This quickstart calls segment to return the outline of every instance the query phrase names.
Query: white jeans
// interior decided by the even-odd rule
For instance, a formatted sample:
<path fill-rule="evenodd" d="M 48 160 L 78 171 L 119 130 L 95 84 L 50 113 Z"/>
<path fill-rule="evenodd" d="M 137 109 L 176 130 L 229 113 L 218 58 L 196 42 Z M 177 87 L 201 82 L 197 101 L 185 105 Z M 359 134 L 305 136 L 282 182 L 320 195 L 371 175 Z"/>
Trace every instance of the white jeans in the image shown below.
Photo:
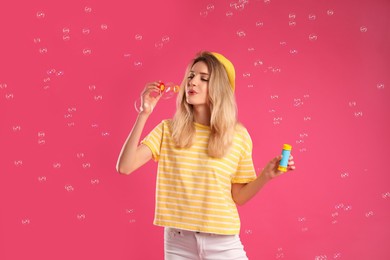
<path fill-rule="evenodd" d="M 242 244 L 238 235 L 221 235 L 189 231 L 165 227 L 164 236 L 164 246 L 165 260 L 181 260 L 185 259 L 192 260 L 248 260 Z"/>

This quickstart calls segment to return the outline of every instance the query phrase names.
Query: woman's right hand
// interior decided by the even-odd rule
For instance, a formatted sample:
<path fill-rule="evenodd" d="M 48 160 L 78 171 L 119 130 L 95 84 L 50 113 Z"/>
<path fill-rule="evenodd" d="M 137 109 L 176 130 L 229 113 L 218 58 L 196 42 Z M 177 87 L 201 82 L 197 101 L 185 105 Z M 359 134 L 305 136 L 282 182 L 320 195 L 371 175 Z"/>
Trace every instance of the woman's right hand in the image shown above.
<path fill-rule="evenodd" d="M 159 85 L 160 85 L 160 82 L 153 82 L 146 84 L 146 85 L 141 95 L 141 105 L 139 109 L 140 113 L 151 114 L 157 103 L 161 97 L 162 95 Z"/>

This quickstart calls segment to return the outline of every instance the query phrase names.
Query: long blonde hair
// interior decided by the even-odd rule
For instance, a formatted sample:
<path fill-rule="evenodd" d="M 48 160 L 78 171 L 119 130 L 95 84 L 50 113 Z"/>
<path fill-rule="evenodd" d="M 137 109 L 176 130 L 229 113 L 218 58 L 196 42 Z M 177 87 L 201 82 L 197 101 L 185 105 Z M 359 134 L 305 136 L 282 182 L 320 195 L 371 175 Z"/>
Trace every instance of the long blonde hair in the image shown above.
<path fill-rule="evenodd" d="M 187 103 L 185 90 L 189 81 L 188 74 L 195 63 L 203 61 L 207 66 L 209 72 L 208 95 L 208 102 L 211 114 L 210 121 L 210 134 L 208 146 L 208 155 L 212 157 L 221 158 L 227 153 L 232 143 L 234 134 L 235 127 L 237 123 L 237 107 L 233 90 L 230 84 L 225 68 L 211 52 L 201 52 L 193 60 L 186 69 L 186 73 L 181 85 L 177 98 L 177 109 L 173 119 L 172 128 L 172 137 L 177 147 L 184 148 L 189 148 L 192 144 L 194 139 L 195 133 L 193 106 Z"/>

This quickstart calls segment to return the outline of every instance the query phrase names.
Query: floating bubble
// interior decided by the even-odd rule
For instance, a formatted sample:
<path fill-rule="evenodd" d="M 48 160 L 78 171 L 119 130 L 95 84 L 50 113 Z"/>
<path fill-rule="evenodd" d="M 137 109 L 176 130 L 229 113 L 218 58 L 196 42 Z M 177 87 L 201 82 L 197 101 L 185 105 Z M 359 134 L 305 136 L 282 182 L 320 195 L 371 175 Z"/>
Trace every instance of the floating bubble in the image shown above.
<path fill-rule="evenodd" d="M 282 46 L 286 46 L 287 44 L 287 42 L 285 41 L 280 41 L 279 45 L 280 44 Z"/>
<path fill-rule="evenodd" d="M 12 129 L 15 133 L 16 132 L 21 130 L 21 126 L 19 125 L 15 125 L 17 126 L 12 126 Z"/>
<path fill-rule="evenodd" d="M 289 21 L 289 26 L 291 27 L 295 27 L 296 26 L 296 22 L 294 21 Z"/>
<path fill-rule="evenodd" d="M 90 181 L 92 185 L 96 185 L 100 183 L 101 182 L 97 179 L 91 179 L 91 181 Z"/>
<path fill-rule="evenodd" d="M 91 92 L 92 91 L 96 90 L 96 86 L 94 85 L 89 85 L 88 88 Z"/>
<path fill-rule="evenodd" d="M 258 60 L 254 62 L 254 66 L 257 67 L 258 66 L 262 66 L 264 64 L 263 61 L 259 60 Z"/>
<path fill-rule="evenodd" d="M 327 10 L 327 15 L 329 16 L 333 16 L 334 15 L 334 11 L 332 9 L 328 9 L 330 10 Z"/>
<path fill-rule="evenodd" d="M 276 99 L 280 98 L 279 97 L 278 95 L 272 95 L 270 96 L 271 100 Z"/>
<path fill-rule="evenodd" d="M 135 40 L 140 41 L 143 39 L 143 36 L 139 34 L 136 34 L 135 36 Z"/>
<path fill-rule="evenodd" d="M 84 220 L 85 220 L 86 216 L 85 214 L 81 213 L 82 214 L 77 214 L 77 219 L 81 221 Z"/>
<path fill-rule="evenodd" d="M 379 83 L 375 86 L 377 86 L 377 89 L 381 90 L 385 88 L 385 87 L 384 83 Z"/>
<path fill-rule="evenodd" d="M 333 259 L 337 259 L 341 258 L 341 253 L 337 253 L 339 252 L 335 253 L 334 252 Z"/>
<path fill-rule="evenodd" d="M 350 205 L 348 205 L 344 207 L 344 210 L 347 211 L 351 211 L 352 210 L 352 206 Z"/>
<path fill-rule="evenodd" d="M 48 52 L 47 48 L 40 48 L 39 51 L 41 54 L 46 54 Z"/>
<path fill-rule="evenodd" d="M 164 45 L 162 42 L 156 42 L 155 44 L 155 48 L 160 49 L 162 49 Z"/>
<path fill-rule="evenodd" d="M 208 11 L 214 11 L 215 7 L 213 4 L 208 4 L 206 8 Z"/>
<path fill-rule="evenodd" d="M 136 211 L 134 209 L 126 209 L 126 214 L 132 214 Z"/>
<path fill-rule="evenodd" d="M 308 137 L 308 134 L 306 133 L 301 133 L 298 135 L 302 138 Z"/>
<path fill-rule="evenodd" d="M 67 111 L 70 113 L 76 112 L 77 110 L 77 108 L 75 107 L 69 107 Z"/>
<path fill-rule="evenodd" d="M 262 27 L 264 26 L 264 22 L 260 21 L 257 21 L 256 23 L 256 27 L 259 27 L 257 28 Z"/>
<path fill-rule="evenodd" d="M 44 145 L 45 144 L 45 140 L 43 139 L 39 139 L 38 142 L 39 145 Z"/>
<path fill-rule="evenodd" d="M 72 185 L 65 185 L 64 187 L 66 191 L 70 192 L 74 191 L 74 189 Z"/>
<path fill-rule="evenodd" d="M 255 49 L 254 47 L 249 47 L 248 50 L 248 52 L 252 52 L 256 50 Z"/>
<path fill-rule="evenodd" d="M 354 116 L 355 118 L 359 118 L 363 116 L 363 112 L 361 111 L 356 111 L 358 112 L 354 112 Z"/>
<path fill-rule="evenodd" d="M 142 61 L 134 61 L 133 64 L 135 69 L 137 69 L 137 70 L 142 68 L 143 65 Z"/>
<path fill-rule="evenodd" d="M 271 0 L 263 0 L 263 3 L 266 4 L 270 4 Z"/>
<path fill-rule="evenodd" d="M 36 44 L 41 42 L 41 39 L 39 38 L 34 38 L 34 43 L 36 43 Z"/>
<path fill-rule="evenodd" d="M 61 163 L 57 162 L 53 163 L 52 167 L 53 165 L 53 168 L 57 169 L 61 168 Z"/>
<path fill-rule="evenodd" d="M 5 83 L 1 83 L 0 85 L 0 89 L 5 89 L 9 86 Z"/>
<path fill-rule="evenodd" d="M 82 50 L 83 54 L 87 56 L 87 55 L 91 55 L 92 51 L 92 50 L 88 48 L 85 48 Z"/>
<path fill-rule="evenodd" d="M 10 100 L 14 98 L 14 94 L 12 93 L 7 93 L 6 95 L 5 93 L 5 98 L 8 100 Z"/>
<path fill-rule="evenodd" d="M 296 14 L 294 13 L 290 13 L 288 17 L 290 18 L 288 19 L 295 19 L 296 18 Z"/>
<path fill-rule="evenodd" d="M 91 13 L 92 12 L 92 8 L 88 6 L 87 5 L 84 9 L 85 13 Z"/>
<path fill-rule="evenodd" d="M 208 15 L 208 11 L 207 10 L 204 10 L 200 11 L 200 16 L 203 17 L 207 17 Z"/>
<path fill-rule="evenodd" d="M 38 179 L 39 182 L 46 182 L 47 180 L 46 176 L 39 176 Z"/>
<path fill-rule="evenodd" d="M 23 165 L 23 161 L 21 160 L 15 160 L 14 163 L 14 165 L 18 167 Z"/>
<path fill-rule="evenodd" d="M 295 55 L 299 52 L 295 49 L 290 49 L 290 54 Z"/>
<path fill-rule="evenodd" d="M 41 19 L 45 18 L 45 13 L 43 11 L 39 11 L 36 13 L 36 17 L 39 19 Z"/>
<path fill-rule="evenodd" d="M 390 197 L 390 192 L 385 192 L 387 193 L 383 193 L 382 196 L 383 199 L 389 199 Z"/>
<path fill-rule="evenodd" d="M 64 71 L 58 71 L 56 74 L 56 76 L 63 76 L 64 75 Z"/>
<path fill-rule="evenodd" d="M 109 132 L 103 132 L 100 134 L 104 137 L 106 137 L 110 136 L 110 133 Z"/>
<path fill-rule="evenodd" d="M 348 172 L 344 172 L 340 174 L 341 178 L 345 178 L 349 177 L 349 173 Z"/>
<path fill-rule="evenodd" d="M 315 34 L 310 34 L 309 36 L 309 40 L 312 41 L 316 41 L 318 38 L 319 37 Z"/>
<path fill-rule="evenodd" d="M 250 84 L 246 87 L 251 88 L 255 87 L 254 86 L 253 84 Z"/>
<path fill-rule="evenodd" d="M 309 14 L 308 17 L 308 19 L 312 21 L 315 20 L 317 19 L 315 18 L 317 18 L 315 14 Z"/>
<path fill-rule="evenodd" d="M 284 256 L 283 248 L 278 248 L 277 251 L 276 256 L 275 254 L 276 259 L 280 259 L 284 258 L 285 254 Z"/>
<path fill-rule="evenodd" d="M 136 220 L 134 219 L 130 219 L 129 222 L 130 223 L 132 224 L 136 222 Z"/>
<path fill-rule="evenodd" d="M 164 44 L 166 44 L 170 42 L 170 37 L 166 35 L 162 37 L 161 40 Z"/>
<path fill-rule="evenodd" d="M 62 30 L 64 34 L 69 34 L 70 32 L 70 28 L 66 27 L 65 26 Z"/>
<path fill-rule="evenodd" d="M 247 78 L 251 77 L 251 73 L 250 72 L 246 72 L 244 73 L 243 74 L 243 78 Z"/>
<path fill-rule="evenodd" d="M 245 232 L 245 234 L 249 235 L 253 234 L 253 231 L 251 229 L 247 229 L 243 232 Z"/>
<path fill-rule="evenodd" d="M 69 41 L 70 40 L 70 36 L 68 35 L 63 35 L 63 40 L 65 41 Z"/>
<path fill-rule="evenodd" d="M 101 24 L 101 29 L 103 30 L 107 30 L 108 29 L 108 25 L 106 24 Z"/>
<path fill-rule="evenodd" d="M 21 222 L 23 225 L 27 225 L 31 223 L 30 219 L 22 219 Z"/>
<path fill-rule="evenodd" d="M 304 119 L 304 121 L 311 121 L 311 117 L 310 116 L 306 116 L 302 119 Z"/>
<path fill-rule="evenodd" d="M 243 38 L 247 35 L 246 34 L 244 31 L 240 30 L 236 32 L 237 36 L 241 38 Z"/>
<path fill-rule="evenodd" d="M 360 32 L 364 33 L 368 31 L 366 30 L 368 30 L 366 26 L 361 26 L 360 28 Z"/>
<path fill-rule="evenodd" d="M 103 99 L 102 95 L 95 95 L 94 98 L 95 101 L 101 101 Z"/>
<path fill-rule="evenodd" d="M 283 119 L 282 117 L 274 117 L 273 120 L 273 124 L 275 125 L 279 125 Z"/>
<path fill-rule="evenodd" d="M 227 12 L 226 13 L 227 18 L 228 17 L 232 17 L 233 16 L 233 12 L 229 11 Z"/>
<path fill-rule="evenodd" d="M 84 169 L 87 169 L 91 167 L 91 164 L 89 163 L 83 163 L 82 166 Z"/>
<path fill-rule="evenodd" d="M 374 212 L 373 211 L 369 211 L 365 213 L 365 216 L 368 218 L 374 216 Z"/>
<path fill-rule="evenodd" d="M 304 103 L 302 99 L 300 98 L 294 98 L 294 102 L 293 103 L 294 107 L 301 107 Z"/>
<path fill-rule="evenodd" d="M 327 260 L 328 259 L 326 255 L 319 255 L 315 256 L 314 260 Z"/>
<path fill-rule="evenodd" d="M 85 154 L 83 153 L 78 153 L 76 154 L 77 158 L 80 158 L 78 159 L 83 158 L 84 158 Z"/>
<path fill-rule="evenodd" d="M 90 29 L 88 28 L 83 28 L 82 31 L 82 33 L 86 35 L 90 33 Z"/>

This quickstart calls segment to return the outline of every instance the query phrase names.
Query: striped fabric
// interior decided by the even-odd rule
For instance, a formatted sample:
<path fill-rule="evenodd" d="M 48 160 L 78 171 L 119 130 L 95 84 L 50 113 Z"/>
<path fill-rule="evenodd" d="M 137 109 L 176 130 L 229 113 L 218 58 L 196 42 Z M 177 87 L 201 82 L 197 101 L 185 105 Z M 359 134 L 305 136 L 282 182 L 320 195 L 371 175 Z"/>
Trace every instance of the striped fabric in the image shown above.
<path fill-rule="evenodd" d="M 202 232 L 231 235 L 240 233 L 240 222 L 239 215 L 231 194 L 231 183 L 248 183 L 256 178 L 252 157 L 252 141 L 246 129 L 242 126 L 238 126 L 234 138 L 234 142 L 227 156 L 223 158 L 213 158 L 207 155 L 207 147 L 210 131 L 209 127 L 195 123 L 196 137 L 192 146 L 187 149 L 176 148 L 171 137 L 171 132 L 170 128 L 171 120 L 164 120 L 157 126 L 152 131 L 141 143 L 146 145 L 151 149 L 154 161 L 158 161 L 158 172 L 156 190 L 156 203 L 154 224 L 162 226 Z"/>

